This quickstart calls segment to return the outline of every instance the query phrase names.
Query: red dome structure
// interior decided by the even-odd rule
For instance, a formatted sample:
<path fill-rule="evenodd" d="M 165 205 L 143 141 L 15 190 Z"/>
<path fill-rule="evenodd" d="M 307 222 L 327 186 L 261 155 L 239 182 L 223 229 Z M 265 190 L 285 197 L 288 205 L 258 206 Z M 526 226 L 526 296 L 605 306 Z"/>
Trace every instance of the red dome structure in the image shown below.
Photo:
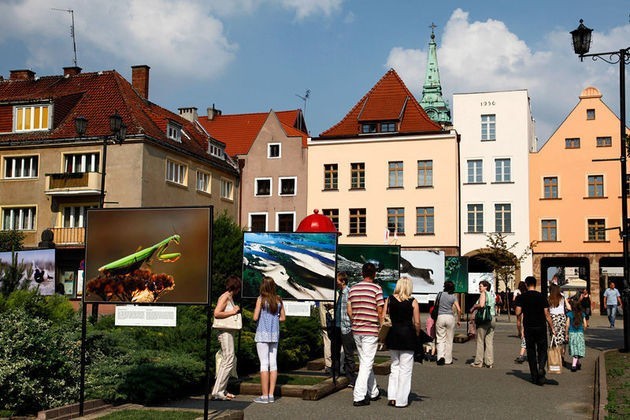
<path fill-rule="evenodd" d="M 299 224 L 295 232 L 328 233 L 337 233 L 338 235 L 342 235 L 336 228 L 334 224 L 330 218 L 324 215 L 319 214 L 319 209 L 314 209 L 313 214 L 306 216 Z"/>

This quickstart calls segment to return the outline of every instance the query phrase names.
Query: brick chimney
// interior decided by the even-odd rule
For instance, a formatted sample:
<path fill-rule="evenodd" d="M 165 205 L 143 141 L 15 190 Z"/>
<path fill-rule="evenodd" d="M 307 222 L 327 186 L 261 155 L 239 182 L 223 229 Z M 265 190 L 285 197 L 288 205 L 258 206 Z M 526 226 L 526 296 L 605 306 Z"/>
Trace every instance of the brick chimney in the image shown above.
<path fill-rule="evenodd" d="M 149 88 L 149 73 L 150 67 L 147 65 L 137 65 L 132 67 L 132 86 L 141 97 L 148 100 Z"/>
<path fill-rule="evenodd" d="M 65 67 L 63 68 L 64 72 L 64 76 L 68 77 L 77 75 L 81 73 L 82 69 L 81 67 L 74 66 L 72 67 Z"/>
<path fill-rule="evenodd" d="M 207 116 L 208 120 L 212 120 L 215 118 L 214 117 L 222 115 L 222 111 L 218 109 L 216 109 L 214 104 L 213 103 L 212 107 L 208 107 L 207 110 Z"/>
<path fill-rule="evenodd" d="M 11 70 L 10 73 L 10 80 L 34 80 L 35 78 L 35 74 L 36 73 L 31 70 L 26 69 L 23 69 L 19 70 Z"/>
<path fill-rule="evenodd" d="M 196 107 L 187 107 L 183 108 L 178 108 L 179 114 L 182 117 L 192 122 L 198 121 L 198 111 Z"/>

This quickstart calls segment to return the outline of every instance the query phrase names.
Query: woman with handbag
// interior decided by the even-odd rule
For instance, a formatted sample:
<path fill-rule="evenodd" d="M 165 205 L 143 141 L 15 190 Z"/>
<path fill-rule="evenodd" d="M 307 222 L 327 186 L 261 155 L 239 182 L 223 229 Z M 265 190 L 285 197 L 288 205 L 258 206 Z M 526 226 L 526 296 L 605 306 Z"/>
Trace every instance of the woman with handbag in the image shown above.
<path fill-rule="evenodd" d="M 549 311 L 552 319 L 554 334 L 551 338 L 551 342 L 561 347 L 561 354 L 564 358 L 565 350 L 565 344 L 569 341 L 565 331 L 566 321 L 566 313 L 571 310 L 571 306 L 560 290 L 560 286 L 552 283 L 549 288 L 550 292 L 548 300 L 549 302 Z"/>
<path fill-rule="evenodd" d="M 221 346 L 221 350 L 222 358 L 216 372 L 216 380 L 212 392 L 212 399 L 225 400 L 231 400 L 236 396 L 226 391 L 229 377 L 235 362 L 234 337 L 234 332 L 242 327 L 242 323 L 239 306 L 234 304 L 234 296 L 240 292 L 241 288 L 241 280 L 238 276 L 232 275 L 226 281 L 226 290 L 219 298 L 214 311 L 214 317 L 213 328 L 218 329 L 218 340 Z"/>
<path fill-rule="evenodd" d="M 444 291 L 440 294 L 437 305 L 438 316 L 436 322 L 437 365 L 448 365 L 452 364 L 452 351 L 455 327 L 460 325 L 460 318 L 461 310 L 455 292 L 455 284 L 451 281 L 445 281 L 444 286 Z M 453 311 L 454 307 L 458 318 L 455 318 Z"/>
<path fill-rule="evenodd" d="M 480 297 L 470 310 L 471 313 L 478 311 L 475 315 L 476 333 L 476 353 L 474 361 L 470 366 L 477 368 L 487 367 L 492 369 L 493 365 L 493 341 L 495 328 L 496 324 L 495 319 L 496 314 L 494 308 L 495 304 L 495 300 L 490 292 L 491 284 L 483 279 L 479 284 Z"/>
<path fill-rule="evenodd" d="M 385 304 L 384 312 L 389 313 L 392 325 L 386 339 L 386 345 L 390 352 L 391 362 L 389 380 L 387 393 L 388 397 L 388 405 L 402 408 L 408 406 L 408 401 L 411 385 L 411 381 L 414 359 L 414 355 L 421 329 L 421 323 L 419 306 L 417 300 L 411 296 L 413 288 L 411 278 L 404 277 L 398 280 L 393 295 L 388 298 Z"/>
<path fill-rule="evenodd" d="M 254 321 L 258 321 L 255 337 L 256 347 L 260 363 L 260 377 L 261 381 L 262 395 L 253 400 L 254 402 L 266 404 L 274 402 L 274 392 L 278 374 L 277 369 L 277 353 L 280 329 L 279 323 L 285 321 L 285 312 L 282 300 L 277 294 L 275 281 L 270 277 L 264 277 L 260 289 L 260 295 L 257 299 L 253 317 Z"/>

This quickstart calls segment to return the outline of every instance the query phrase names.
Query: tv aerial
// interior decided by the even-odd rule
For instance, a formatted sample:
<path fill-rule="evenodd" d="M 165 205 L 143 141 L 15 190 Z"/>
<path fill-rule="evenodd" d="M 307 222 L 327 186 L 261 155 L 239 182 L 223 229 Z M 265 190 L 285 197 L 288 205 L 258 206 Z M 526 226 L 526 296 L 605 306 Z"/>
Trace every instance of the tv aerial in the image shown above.
<path fill-rule="evenodd" d="M 311 91 L 310 89 L 306 89 L 305 93 L 302 97 L 302 95 L 296 94 L 296 96 L 303 100 L 304 104 L 304 108 L 303 112 L 305 115 L 306 111 L 307 101 L 309 99 Z"/>
<path fill-rule="evenodd" d="M 51 8 L 51 10 L 56 11 L 66 12 L 70 13 L 71 17 L 70 35 L 73 41 L 74 60 L 73 61 L 75 67 L 77 67 L 78 66 L 77 61 L 77 56 L 76 39 L 75 35 L 74 18 L 74 11 L 71 9 L 67 9 Z"/>

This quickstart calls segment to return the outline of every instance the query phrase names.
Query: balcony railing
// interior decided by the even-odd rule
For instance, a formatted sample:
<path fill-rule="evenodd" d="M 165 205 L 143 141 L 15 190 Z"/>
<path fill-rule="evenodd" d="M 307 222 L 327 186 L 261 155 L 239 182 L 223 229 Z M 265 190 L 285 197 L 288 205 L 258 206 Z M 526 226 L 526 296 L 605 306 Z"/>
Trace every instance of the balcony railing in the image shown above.
<path fill-rule="evenodd" d="M 54 235 L 54 240 L 55 244 L 60 245 L 85 245 L 85 229 L 80 227 L 74 228 L 64 228 L 58 227 L 56 228 L 50 228 Z"/>
<path fill-rule="evenodd" d="M 60 173 L 46 174 L 46 188 L 45 193 L 48 195 L 89 195 L 100 194 L 101 173 L 95 172 L 88 172 L 68 173 Z"/>

